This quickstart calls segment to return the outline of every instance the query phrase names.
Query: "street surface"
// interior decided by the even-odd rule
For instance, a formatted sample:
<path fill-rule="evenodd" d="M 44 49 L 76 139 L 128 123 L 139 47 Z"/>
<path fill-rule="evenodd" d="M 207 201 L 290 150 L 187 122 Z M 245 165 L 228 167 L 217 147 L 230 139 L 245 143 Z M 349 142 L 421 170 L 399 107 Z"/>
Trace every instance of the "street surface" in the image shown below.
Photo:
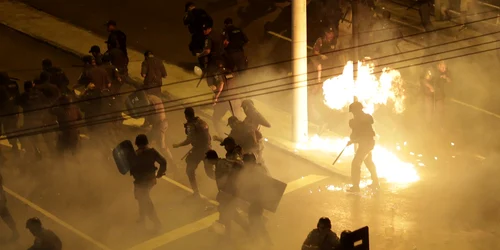
<path fill-rule="evenodd" d="M 366 225 L 370 226 L 371 244 L 373 249 L 495 249 L 498 244 L 498 232 L 496 222 L 500 217 L 497 209 L 500 202 L 494 194 L 500 189 L 496 186 L 498 136 L 495 129 L 499 126 L 497 118 L 454 103 L 449 103 L 446 115 L 448 126 L 446 131 L 424 135 L 416 130 L 421 112 L 415 111 L 417 106 L 410 108 L 413 112 L 404 116 L 405 122 L 397 126 L 383 115 L 380 122 L 385 126 L 386 135 L 395 132 L 390 141 L 409 141 L 413 152 L 440 152 L 439 159 L 418 170 L 423 180 L 406 187 L 385 185 L 378 194 L 349 195 L 333 187 L 344 187 L 345 180 L 334 177 L 304 161 L 269 146 L 265 148 L 265 157 L 272 176 L 289 184 L 298 179 L 317 180 L 310 176 L 327 176 L 321 181 L 299 183 L 296 191 L 286 194 L 276 214 L 268 214 L 268 228 L 275 243 L 274 249 L 298 249 L 310 229 L 314 228 L 319 217 L 326 216 L 332 218 L 333 230 L 338 233 L 346 229 L 352 230 Z M 112 161 L 103 161 L 98 154 L 87 147 L 77 158 L 79 163 L 65 164 L 52 162 L 48 159 L 39 164 L 25 165 L 10 160 L 2 171 L 8 188 L 64 221 L 95 241 L 83 240 L 81 236 L 9 194 L 9 206 L 22 233 L 21 246 L 26 248 L 31 241 L 27 231 L 23 231 L 24 221 L 30 216 L 39 216 L 46 225 L 60 235 L 67 249 L 101 249 L 94 242 L 99 242 L 111 249 L 127 249 L 159 236 L 166 243 L 157 249 L 220 249 L 214 234 L 203 228 L 195 230 L 200 221 L 216 212 L 206 208 L 211 202 L 185 200 L 189 193 L 168 181 L 160 181 L 153 191 L 152 196 L 164 226 L 160 236 L 139 230 L 134 224 L 137 216 L 136 205 L 133 199 L 131 178 L 118 175 Z M 102 35 L 106 35 L 102 24 L 108 19 L 115 19 L 128 36 L 130 46 L 141 49 L 150 49 L 167 61 L 181 65 L 193 61 L 187 49 L 188 33 L 181 24 L 184 2 L 152 1 L 131 2 L 115 1 L 93 1 L 27 0 L 23 2 Z M 23 80 L 32 78 L 37 72 L 41 59 L 48 57 L 65 70 L 72 81 L 76 80 L 79 71 L 77 58 L 2 27 L 0 35 L 10 39 L 1 39 L 1 54 L 13 55 L 0 63 L 0 68 Z M 479 55 L 468 57 L 466 64 L 459 59 L 449 62 L 450 69 L 456 76 L 460 91 L 457 98 L 494 112 L 499 106 L 494 88 L 498 61 L 489 56 Z M 182 112 L 169 113 L 169 140 L 174 143 L 183 139 Z M 263 23 L 278 13 L 272 13 L 248 25 L 247 31 L 252 41 L 258 41 L 263 32 Z M 227 8 L 207 9 L 219 24 L 227 15 L 235 18 L 237 6 Z M 215 198 L 215 185 L 199 171 L 202 193 L 211 199 Z M 253 245 L 239 232 L 235 241 L 228 249 L 242 249 Z M 187 185 L 183 172 L 184 165 L 179 161 L 180 175 L 168 175 L 182 185 Z M 280 108 L 287 109 L 287 99 L 272 96 L 267 99 L 279 100 Z M 175 159 L 180 159 L 189 148 L 173 150 Z M 255 42 L 248 49 L 252 54 L 261 45 Z M 132 129 L 124 138 L 131 139 L 139 132 Z M 8 235 L 8 230 L 0 223 L 1 236 Z M 5 244 L 6 249 L 19 249 L 17 245 Z M 287 41 L 272 41 L 285 48 Z M 200 8 L 206 6 L 208 1 L 199 1 Z M 454 142 L 457 149 L 449 149 L 450 142 Z M 265 61 L 250 62 L 258 66 Z M 423 153 L 432 160 L 435 156 Z M 119 2 L 122 6 L 113 8 Z M 219 154 L 224 151 L 217 147 Z M 151 249 L 146 245 L 141 249 Z M 383 130 L 382 125 L 376 130 Z"/>

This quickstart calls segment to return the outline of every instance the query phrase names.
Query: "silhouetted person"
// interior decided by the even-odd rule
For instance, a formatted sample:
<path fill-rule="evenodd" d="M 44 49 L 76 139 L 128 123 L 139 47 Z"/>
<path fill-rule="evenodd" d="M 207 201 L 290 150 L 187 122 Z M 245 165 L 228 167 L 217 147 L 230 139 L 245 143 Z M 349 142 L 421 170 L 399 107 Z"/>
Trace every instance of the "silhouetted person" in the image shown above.
<path fill-rule="evenodd" d="M 339 239 L 337 235 L 331 230 L 331 223 L 330 219 L 326 217 L 321 217 L 317 224 L 317 228 L 313 229 L 308 235 L 302 246 L 302 250 L 329 250 L 336 249 L 339 245 Z"/>
<path fill-rule="evenodd" d="M 2 219 L 12 232 L 12 236 L 11 238 L 12 240 L 16 240 L 19 236 L 19 234 L 15 223 L 14 220 L 7 207 L 7 200 L 3 186 L 3 178 L 1 174 L 0 175 L 0 216 Z"/>
<path fill-rule="evenodd" d="M 354 102 L 349 106 L 349 110 L 353 115 L 354 118 L 349 121 L 349 126 L 352 130 L 348 145 L 355 143 L 358 145 L 351 165 L 351 169 L 352 187 L 347 191 L 354 192 L 359 192 L 360 190 L 359 183 L 360 185 L 361 171 L 361 165 L 363 162 L 371 174 L 372 182 L 371 187 L 375 189 L 379 187 L 379 181 L 375 165 L 372 158 L 372 151 L 375 145 L 375 132 L 373 129 L 373 125 L 374 121 L 371 115 L 363 112 L 363 105 L 359 102 Z"/>
<path fill-rule="evenodd" d="M 153 203 L 150 196 L 150 192 L 153 186 L 156 185 L 156 179 L 162 177 L 165 173 L 167 169 L 167 163 L 164 157 L 157 151 L 153 148 L 150 148 L 148 139 L 146 135 L 140 134 L 135 138 L 135 143 L 138 148 L 136 151 L 137 159 L 130 169 L 130 173 L 134 178 L 134 194 L 139 206 L 139 223 L 144 224 L 147 216 L 154 224 L 157 231 L 161 228 L 161 223 L 158 217 Z M 159 164 L 159 169 L 155 166 L 155 162 Z"/>
<path fill-rule="evenodd" d="M 52 231 L 48 229 L 43 228 L 41 221 L 37 217 L 31 218 L 27 220 L 26 224 L 26 228 L 30 231 L 35 238 L 34 244 L 27 250 L 62 250 L 62 243 L 58 236 Z"/>

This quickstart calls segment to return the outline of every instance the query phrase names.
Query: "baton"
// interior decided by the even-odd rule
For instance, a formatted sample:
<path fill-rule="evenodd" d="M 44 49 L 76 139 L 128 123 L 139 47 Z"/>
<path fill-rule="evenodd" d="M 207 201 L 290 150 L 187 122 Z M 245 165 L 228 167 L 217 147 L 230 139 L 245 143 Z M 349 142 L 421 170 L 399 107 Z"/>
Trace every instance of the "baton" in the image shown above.
<path fill-rule="evenodd" d="M 232 101 L 228 100 L 230 107 L 232 115 L 233 116 L 235 116 L 234 113 L 233 107 L 231 102 Z"/>
<path fill-rule="evenodd" d="M 337 164 L 336 163 L 339 159 L 345 150 L 349 145 L 348 143 L 342 150 L 339 154 L 335 160 L 332 164 L 333 165 Z"/>
<path fill-rule="evenodd" d="M 181 160 L 185 160 L 188 155 L 192 152 L 192 149 L 188 151 L 181 159 Z"/>
<path fill-rule="evenodd" d="M 201 82 L 205 76 L 206 74 L 206 69 L 205 69 L 196 86 L 198 88 Z"/>

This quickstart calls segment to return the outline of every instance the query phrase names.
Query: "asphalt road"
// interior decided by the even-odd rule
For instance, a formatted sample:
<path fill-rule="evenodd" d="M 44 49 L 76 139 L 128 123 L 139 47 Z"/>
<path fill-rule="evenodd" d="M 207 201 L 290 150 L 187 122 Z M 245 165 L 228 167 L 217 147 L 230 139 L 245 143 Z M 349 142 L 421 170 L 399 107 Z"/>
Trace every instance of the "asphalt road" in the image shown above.
<path fill-rule="evenodd" d="M 327 186 L 342 186 L 344 182 L 334 176 L 286 195 L 277 213 L 269 216 L 268 228 L 275 242 L 275 249 L 289 249 L 298 248 L 308 231 L 314 227 L 318 217 L 327 216 L 332 218 L 334 230 L 339 233 L 345 229 L 354 229 L 366 225 L 370 226 L 373 249 L 411 249 L 414 245 L 419 249 L 494 249 L 498 242 L 494 223 L 500 217 L 496 209 L 500 203 L 494 195 L 498 189 L 495 178 L 497 169 L 492 166 L 496 159 L 493 155 L 481 163 L 470 156 L 441 162 L 431 169 L 423 170 L 425 177 L 420 183 L 404 188 L 387 188 L 377 195 L 351 196 L 339 191 L 328 191 Z M 103 162 L 95 152 L 87 148 L 78 158 L 80 163 L 64 164 L 47 160 L 39 164 L 19 165 L 12 159 L 2 171 L 6 180 L 6 186 L 98 241 L 113 249 L 126 249 L 157 236 L 135 227 L 136 205 L 132 195 L 131 178 L 117 175 L 112 162 Z M 183 12 L 183 2 L 165 4 L 151 1 L 133 2 L 120 2 L 122 8 L 111 8 L 119 1 L 74 1 L 70 3 L 52 0 L 48 1 L 24 1 L 50 13 L 105 36 L 103 23 L 116 11 L 113 17 L 128 34 L 131 46 L 143 49 L 149 48 L 165 59 L 181 63 L 191 60 L 188 50 L 179 53 L 178 44 L 187 44 L 187 32 L 180 24 Z M 63 67 L 74 82 L 79 70 L 70 66 L 79 63 L 77 58 L 1 27 L 2 36 L 10 39 L 3 39 L 0 53 L 17 55 L 10 60 L 0 62 L 0 68 L 9 70 L 12 76 L 28 80 L 36 74 L 42 58 L 51 57 L 54 63 Z M 204 211 L 209 202 L 204 201 L 189 201 L 185 199 L 188 193 L 167 181 L 160 181 L 152 195 L 164 225 L 164 233 L 172 232 L 212 214 L 213 210 Z M 452 135 L 462 135 L 463 145 L 471 144 L 471 139 L 480 142 L 477 151 L 486 151 L 481 143 L 487 140 L 495 141 L 494 119 L 452 104 L 449 114 L 459 118 L 452 120 L 453 128 L 460 127 L 459 133 L 454 129 Z M 264 152 L 273 177 L 288 182 L 310 175 L 329 175 L 305 162 L 268 146 Z M 93 244 L 87 242 L 45 216 L 9 196 L 9 203 L 21 231 L 25 219 L 31 216 L 40 216 L 47 226 L 57 232 L 71 249 L 97 249 Z M 169 243 L 159 249 L 217 249 L 214 234 L 206 230 L 202 230 Z M 182 113 L 169 113 L 171 141 L 182 140 Z M 212 198 L 215 194 L 215 186 L 200 173 L 203 193 Z M 232 7 L 212 13 L 218 23 L 237 7 Z M 433 141 L 425 141 L 419 149 L 438 147 Z M 26 247 L 30 241 L 26 231 L 19 244 Z M 180 149 L 173 152 L 177 159 L 181 158 L 188 149 Z M 237 236 L 235 250 L 248 243 Z M 182 184 L 187 184 L 186 178 L 182 175 L 173 177 Z M 155 8 L 142 7 L 138 4 L 155 4 Z M 133 138 L 135 131 L 124 135 L 124 138 Z M 250 33 L 257 34 L 261 31 L 249 27 Z M 28 168 L 30 173 L 18 172 L 22 168 Z M 472 69 L 466 65 L 456 71 Z M 1 225 L 2 235 L 7 230 Z M 4 245 L 13 250 L 16 246 Z"/>

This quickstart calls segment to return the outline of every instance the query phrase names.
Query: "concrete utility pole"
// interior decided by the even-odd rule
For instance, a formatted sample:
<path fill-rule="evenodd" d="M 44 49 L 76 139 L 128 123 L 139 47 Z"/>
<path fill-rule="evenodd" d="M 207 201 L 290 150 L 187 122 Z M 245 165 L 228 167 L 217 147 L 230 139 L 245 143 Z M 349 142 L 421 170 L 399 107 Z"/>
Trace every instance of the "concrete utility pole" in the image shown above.
<path fill-rule="evenodd" d="M 292 40 L 293 70 L 294 92 L 294 103 L 293 126 L 293 139 L 296 143 L 308 141 L 308 110 L 307 69 L 307 14 L 306 10 L 307 6 L 307 0 L 292 0 Z"/>
<path fill-rule="evenodd" d="M 352 18 L 351 16 L 352 22 L 352 41 L 353 51 L 352 51 L 354 71 L 358 70 L 357 69 L 357 62 L 359 59 L 359 48 L 358 50 L 359 42 L 359 0 L 353 0 L 351 1 L 352 7 Z"/>

